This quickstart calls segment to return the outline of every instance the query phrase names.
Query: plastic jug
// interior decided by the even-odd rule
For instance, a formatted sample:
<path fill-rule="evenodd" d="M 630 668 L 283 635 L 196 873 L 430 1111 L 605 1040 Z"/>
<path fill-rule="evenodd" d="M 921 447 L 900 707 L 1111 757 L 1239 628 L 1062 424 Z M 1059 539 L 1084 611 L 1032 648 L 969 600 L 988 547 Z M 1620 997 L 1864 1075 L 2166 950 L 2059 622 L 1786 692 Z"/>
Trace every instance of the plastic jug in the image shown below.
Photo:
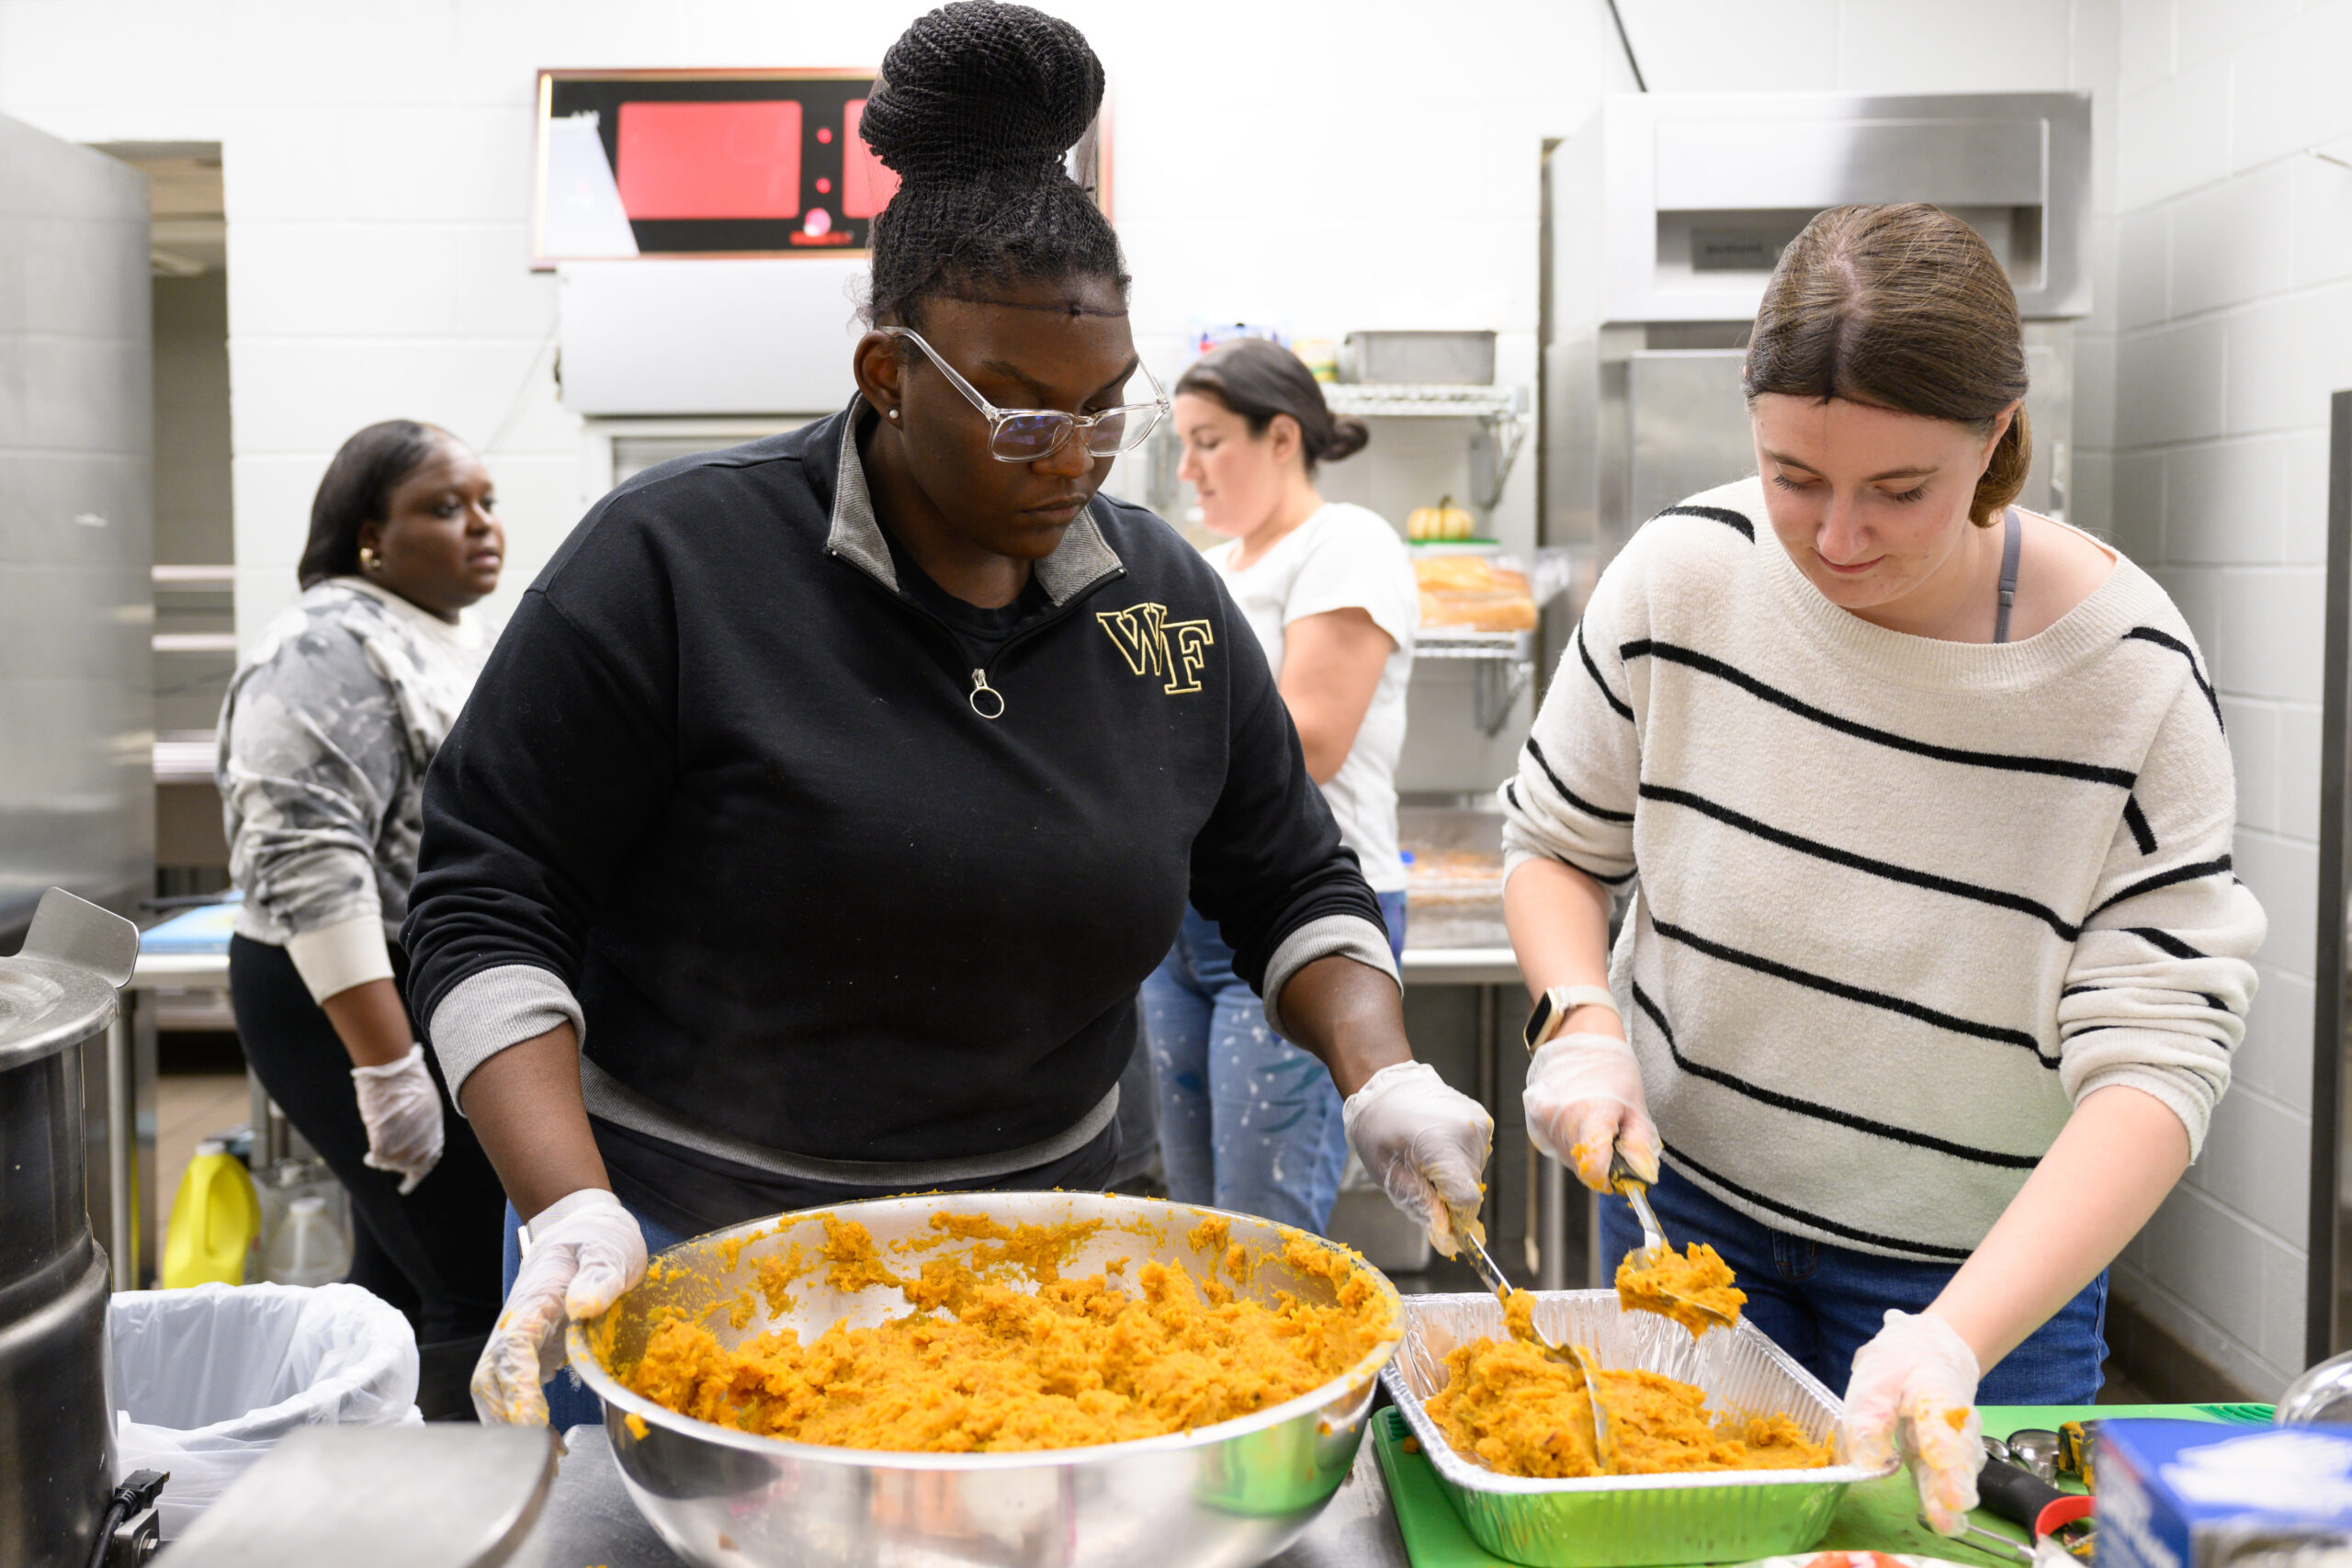
<path fill-rule="evenodd" d="M 340 1280 L 350 1268 L 350 1247 L 320 1196 L 307 1195 L 294 1199 L 269 1242 L 264 1269 L 268 1282 L 300 1286 L 317 1286 Z"/>
<path fill-rule="evenodd" d="M 235 1286 L 245 1283 L 249 1260 L 260 1231 L 260 1209 L 254 1188 L 243 1164 L 219 1140 L 201 1141 L 177 1188 L 169 1217 L 160 1281 L 164 1289 L 181 1289 L 212 1281 Z"/>

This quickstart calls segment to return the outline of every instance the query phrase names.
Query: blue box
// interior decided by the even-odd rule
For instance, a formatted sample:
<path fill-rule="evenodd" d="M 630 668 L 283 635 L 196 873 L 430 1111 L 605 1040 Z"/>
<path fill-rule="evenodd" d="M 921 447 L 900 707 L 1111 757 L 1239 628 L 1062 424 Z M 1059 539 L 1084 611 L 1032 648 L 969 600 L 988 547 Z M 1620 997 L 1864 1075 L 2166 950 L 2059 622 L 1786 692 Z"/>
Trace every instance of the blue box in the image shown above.
<path fill-rule="evenodd" d="M 2180 1420 L 2120 1419 L 2101 1423 L 2095 1452 L 2098 1568 L 2215 1568 L 2233 1563 L 2296 1564 L 2298 1568 L 2352 1563 L 2352 1426 L 2247 1427 Z"/>

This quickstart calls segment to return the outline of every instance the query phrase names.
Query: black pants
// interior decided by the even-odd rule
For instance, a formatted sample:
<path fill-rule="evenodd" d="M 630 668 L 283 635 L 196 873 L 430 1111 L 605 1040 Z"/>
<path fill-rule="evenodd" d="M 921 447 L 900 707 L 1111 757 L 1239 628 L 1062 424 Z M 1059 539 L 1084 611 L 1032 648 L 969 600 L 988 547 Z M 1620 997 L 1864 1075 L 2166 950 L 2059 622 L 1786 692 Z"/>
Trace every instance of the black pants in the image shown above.
<path fill-rule="evenodd" d="M 401 1309 L 413 1321 L 422 1350 L 441 1343 L 478 1339 L 491 1329 L 501 1305 L 501 1237 L 505 1197 L 494 1171 L 467 1122 L 458 1116 L 429 1049 L 425 1057 L 443 1099 L 445 1145 L 440 1161 L 409 1195 L 399 1195 L 400 1176 L 364 1165 L 368 1141 L 358 1111 L 349 1056 L 324 1012 L 311 998 L 284 949 L 235 936 L 230 951 L 231 996 L 240 1038 L 250 1067 L 291 1123 L 317 1151 L 348 1191 L 356 1223 L 350 1280 Z M 405 956 L 394 947 L 395 984 L 404 980 Z"/>

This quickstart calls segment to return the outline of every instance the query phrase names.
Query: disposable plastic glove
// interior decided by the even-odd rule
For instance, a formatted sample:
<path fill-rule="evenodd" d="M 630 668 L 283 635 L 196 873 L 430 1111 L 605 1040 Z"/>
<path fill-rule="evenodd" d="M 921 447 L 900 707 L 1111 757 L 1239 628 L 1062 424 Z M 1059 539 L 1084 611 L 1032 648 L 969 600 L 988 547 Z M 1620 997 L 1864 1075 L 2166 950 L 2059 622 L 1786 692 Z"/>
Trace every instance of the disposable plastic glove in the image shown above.
<path fill-rule="evenodd" d="M 562 1333 L 568 1322 L 599 1316 L 644 1275 L 649 1258 L 639 1224 L 609 1190 L 585 1188 L 559 1200 L 527 1223 L 532 1243 L 472 1376 L 469 1392 L 482 1423 L 546 1426 L 549 1416 L 541 1385 L 563 1365 Z"/>
<path fill-rule="evenodd" d="M 1529 1137 L 1541 1153 L 1569 1163 L 1585 1187 L 1606 1193 L 1612 1152 L 1622 1152 L 1631 1168 L 1646 1182 L 1657 1180 L 1661 1140 L 1647 1111 L 1637 1061 L 1630 1043 L 1601 1033 L 1574 1033 L 1555 1037 L 1540 1047 L 1531 1060 L 1522 1100 Z"/>
<path fill-rule="evenodd" d="M 368 1149 L 363 1161 L 368 1168 L 401 1174 L 400 1195 L 410 1194 L 436 1164 L 444 1149 L 444 1125 L 440 1097 L 426 1065 L 421 1043 L 394 1062 L 352 1068 L 359 1112 L 368 1137 Z"/>
<path fill-rule="evenodd" d="M 1977 1476 L 1984 1459 L 1975 1397 L 1981 1371 L 1973 1350 L 1949 1324 L 1931 1313 L 1909 1314 L 1889 1309 L 1882 1331 L 1857 1352 L 1846 1396 L 1847 1435 L 1851 1462 L 1867 1468 L 1883 1464 L 1900 1450 L 1912 1463 L 1926 1520 L 1939 1532 L 1956 1537 L 1963 1533 L 1967 1513 L 1978 1504 Z"/>
<path fill-rule="evenodd" d="M 1376 1178 L 1397 1208 L 1425 1229 L 1434 1247 L 1450 1258 L 1458 1251 L 1453 1215 L 1476 1216 L 1484 1195 L 1480 1178 L 1491 1150 L 1493 1122 L 1482 1105 L 1445 1085 L 1434 1069 L 1421 1062 L 1404 1062 L 1380 1069 L 1342 1104 L 1346 1138 L 1367 1171 Z"/>

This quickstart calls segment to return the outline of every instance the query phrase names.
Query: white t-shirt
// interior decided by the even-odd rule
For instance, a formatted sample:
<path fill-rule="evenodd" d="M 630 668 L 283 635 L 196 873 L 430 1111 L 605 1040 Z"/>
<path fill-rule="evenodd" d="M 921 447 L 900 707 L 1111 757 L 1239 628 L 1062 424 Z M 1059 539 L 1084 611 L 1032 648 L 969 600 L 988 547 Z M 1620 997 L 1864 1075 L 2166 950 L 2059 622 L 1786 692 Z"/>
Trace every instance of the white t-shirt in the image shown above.
<path fill-rule="evenodd" d="M 1278 679 L 1283 663 L 1286 625 L 1300 618 L 1347 608 L 1361 608 L 1396 643 L 1351 748 L 1333 778 L 1322 786 L 1346 844 L 1357 853 L 1371 888 L 1378 892 L 1402 891 L 1407 885 L 1397 842 L 1395 774 L 1406 731 L 1407 694 L 1419 615 L 1417 581 L 1407 547 L 1393 527 L 1368 508 L 1328 502 L 1249 567 L 1238 570 L 1231 564 L 1240 541 L 1229 541 L 1207 552 L 1256 634 Z"/>

